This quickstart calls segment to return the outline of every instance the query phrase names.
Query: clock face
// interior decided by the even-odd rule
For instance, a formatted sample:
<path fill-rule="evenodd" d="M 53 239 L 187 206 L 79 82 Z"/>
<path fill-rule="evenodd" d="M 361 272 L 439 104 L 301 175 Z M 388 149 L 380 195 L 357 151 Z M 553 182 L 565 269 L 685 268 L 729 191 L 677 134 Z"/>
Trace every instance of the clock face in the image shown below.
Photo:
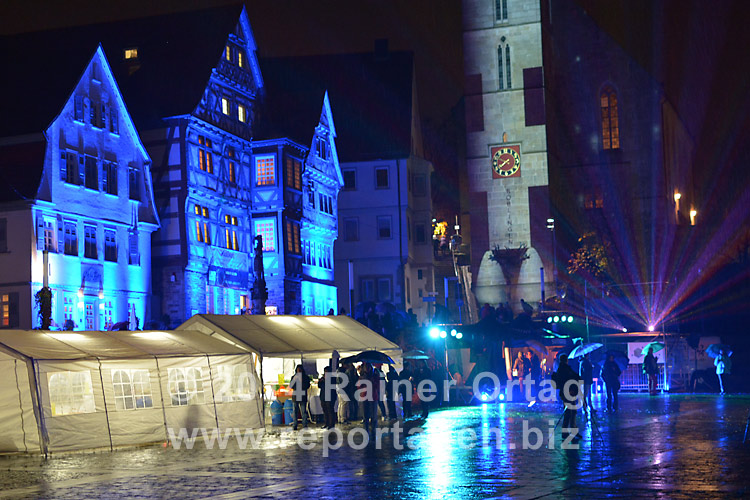
<path fill-rule="evenodd" d="M 503 178 L 520 176 L 520 169 L 521 163 L 519 150 L 520 146 L 505 146 L 491 149 L 492 158 L 493 178 Z"/>

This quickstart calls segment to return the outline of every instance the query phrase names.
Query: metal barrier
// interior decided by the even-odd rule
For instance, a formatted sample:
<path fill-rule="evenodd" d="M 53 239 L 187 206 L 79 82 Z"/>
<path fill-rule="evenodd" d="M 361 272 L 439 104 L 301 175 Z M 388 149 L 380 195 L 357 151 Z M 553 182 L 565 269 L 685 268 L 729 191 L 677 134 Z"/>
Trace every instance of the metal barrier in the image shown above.
<path fill-rule="evenodd" d="M 626 391 L 648 391 L 648 376 L 642 372 L 642 364 L 632 364 L 627 367 L 620 376 L 621 390 Z M 658 368 L 659 372 L 657 375 L 657 391 L 663 390 L 664 380 L 664 365 L 659 363 Z"/>

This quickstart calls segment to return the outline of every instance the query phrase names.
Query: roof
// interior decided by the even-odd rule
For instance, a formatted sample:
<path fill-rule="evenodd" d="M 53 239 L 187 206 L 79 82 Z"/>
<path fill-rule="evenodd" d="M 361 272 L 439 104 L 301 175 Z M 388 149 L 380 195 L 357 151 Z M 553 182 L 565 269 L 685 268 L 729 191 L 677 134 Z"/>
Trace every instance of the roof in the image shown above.
<path fill-rule="evenodd" d="M 303 144 L 309 144 L 321 115 L 324 93 L 328 91 L 333 117 L 336 123 L 338 156 L 341 162 L 402 158 L 409 157 L 411 148 L 413 53 L 405 51 L 397 51 L 378 56 L 373 53 L 276 58 L 260 58 L 260 64 L 266 88 L 266 96 L 256 130 L 256 138 L 263 139 L 288 136 Z"/>
<path fill-rule="evenodd" d="M 43 132 L 62 108 L 99 44 L 103 47 L 130 113 L 139 131 L 162 125 L 161 118 L 189 114 L 199 104 L 212 70 L 218 64 L 228 36 L 239 22 L 243 6 L 239 4 L 208 9 L 4 37 L 0 37 L 0 48 L 6 56 L 3 69 L 3 91 L 0 95 L 0 116 L 13 116 L 12 120 L 0 120 L 0 137 Z M 133 67 L 123 60 L 123 49 L 138 47 L 138 69 L 130 74 Z"/>
<path fill-rule="evenodd" d="M 249 350 L 237 345 L 232 345 L 217 338 L 212 338 L 198 332 L 190 331 L 124 331 L 111 332 L 100 331 L 52 332 L 36 330 L 27 331 L 19 330 L 1 330 L 0 335 L 0 345 L 30 358 L 40 360 L 124 359 L 155 357 L 170 357 L 216 355 L 248 354 Z"/>
<path fill-rule="evenodd" d="M 180 326 L 177 330 L 188 329 L 239 341 L 264 356 L 271 357 L 300 358 L 330 358 L 333 350 L 337 350 L 341 354 L 357 353 L 366 350 L 376 350 L 392 355 L 400 356 L 401 350 L 399 346 L 347 316 L 310 316 L 218 315 L 203 314 L 194 316 Z"/>

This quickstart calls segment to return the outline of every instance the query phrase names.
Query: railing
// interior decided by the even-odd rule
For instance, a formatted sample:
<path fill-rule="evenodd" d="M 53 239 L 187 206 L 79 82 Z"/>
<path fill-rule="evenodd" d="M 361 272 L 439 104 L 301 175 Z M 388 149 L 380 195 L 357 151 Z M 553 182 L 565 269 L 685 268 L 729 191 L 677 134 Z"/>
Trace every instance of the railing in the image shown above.
<path fill-rule="evenodd" d="M 642 372 L 642 364 L 632 364 L 627 367 L 620 376 L 621 390 L 626 391 L 648 391 L 648 376 Z M 664 365 L 659 363 L 658 368 L 659 372 L 657 375 L 657 390 L 662 390 L 664 383 Z"/>

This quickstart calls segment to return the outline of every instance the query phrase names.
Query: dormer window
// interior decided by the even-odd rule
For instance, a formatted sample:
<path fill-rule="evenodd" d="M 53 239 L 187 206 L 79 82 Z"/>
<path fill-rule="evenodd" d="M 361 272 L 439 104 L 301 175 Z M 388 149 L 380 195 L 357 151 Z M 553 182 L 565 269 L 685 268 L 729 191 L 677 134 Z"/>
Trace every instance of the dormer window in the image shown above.
<path fill-rule="evenodd" d="M 223 97 L 222 96 L 221 103 L 222 108 L 222 112 L 225 116 L 230 114 L 230 104 L 228 99 Z"/>
<path fill-rule="evenodd" d="M 238 65 L 240 68 L 244 68 L 245 66 L 245 59 L 243 51 L 239 50 L 238 51 Z"/>
<path fill-rule="evenodd" d="M 128 48 L 124 49 L 124 59 L 127 60 L 133 60 L 138 59 L 138 48 L 136 47 L 131 47 L 133 48 Z"/>

